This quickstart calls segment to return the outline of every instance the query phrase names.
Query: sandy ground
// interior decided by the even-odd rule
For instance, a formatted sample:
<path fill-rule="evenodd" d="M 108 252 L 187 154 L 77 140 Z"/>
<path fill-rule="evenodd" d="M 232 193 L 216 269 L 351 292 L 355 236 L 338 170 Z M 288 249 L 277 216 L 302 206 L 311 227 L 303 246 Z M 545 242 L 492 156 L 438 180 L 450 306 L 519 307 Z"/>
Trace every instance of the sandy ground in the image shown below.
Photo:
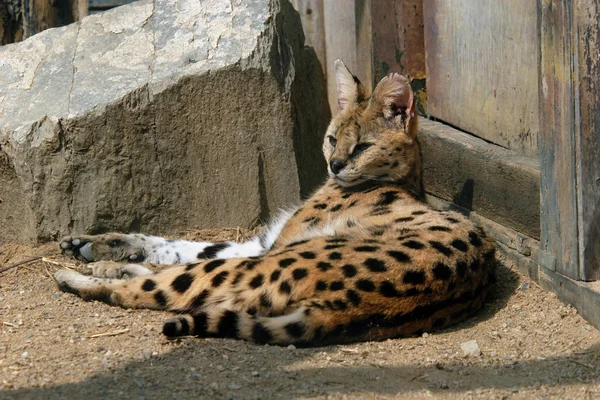
<path fill-rule="evenodd" d="M 169 317 L 167 313 L 119 309 L 95 302 L 87 303 L 72 295 L 59 292 L 49 276 L 58 266 L 47 262 L 35 262 L 0 274 L 0 399 L 109 398 L 129 399 L 242 398 L 328 398 L 335 399 L 408 398 L 474 398 L 529 399 L 535 398 L 584 399 L 600 398 L 600 333 L 581 318 L 575 310 L 517 274 L 508 264 L 499 271 L 499 282 L 484 309 L 477 316 L 449 330 L 427 334 L 417 338 L 303 349 L 255 345 L 244 341 L 190 338 L 168 342 L 160 333 L 162 322 Z M 0 243 L 0 267 L 33 255 L 52 256 L 55 261 L 69 261 L 60 257 L 55 243 L 36 248 Z M 247 232 L 228 230 L 187 232 L 189 238 L 243 238 Z M 481 351 L 480 355 L 465 355 L 460 344 L 475 339 Z"/>

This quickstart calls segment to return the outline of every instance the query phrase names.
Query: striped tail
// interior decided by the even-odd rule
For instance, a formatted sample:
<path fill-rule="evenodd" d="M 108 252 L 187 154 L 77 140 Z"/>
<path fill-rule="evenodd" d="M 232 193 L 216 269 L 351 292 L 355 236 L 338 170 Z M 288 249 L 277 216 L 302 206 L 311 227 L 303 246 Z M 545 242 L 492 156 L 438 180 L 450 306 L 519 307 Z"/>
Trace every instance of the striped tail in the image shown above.
<path fill-rule="evenodd" d="M 311 309 L 303 306 L 288 314 L 274 317 L 258 317 L 247 313 L 228 310 L 210 310 L 189 315 L 181 315 L 167 321 L 163 326 L 163 334 L 168 337 L 190 336 L 205 337 L 219 337 L 249 340 L 261 344 L 278 344 L 282 345 L 294 343 L 310 343 L 321 336 L 319 330 L 314 328 L 314 321 L 310 319 Z M 322 333 L 323 327 L 319 329 Z"/>

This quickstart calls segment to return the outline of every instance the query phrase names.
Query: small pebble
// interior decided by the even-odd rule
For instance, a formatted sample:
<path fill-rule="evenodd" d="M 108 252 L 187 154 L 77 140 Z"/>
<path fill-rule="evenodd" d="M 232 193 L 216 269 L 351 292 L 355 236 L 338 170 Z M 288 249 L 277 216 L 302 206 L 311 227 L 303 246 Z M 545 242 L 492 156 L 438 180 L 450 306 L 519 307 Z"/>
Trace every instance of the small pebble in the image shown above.
<path fill-rule="evenodd" d="M 475 340 L 469 340 L 471 341 L 464 342 L 460 344 L 460 346 L 465 356 L 479 356 L 481 355 L 481 351 L 478 344 Z"/>
<path fill-rule="evenodd" d="M 287 345 L 287 349 L 291 350 L 295 350 L 296 348 L 296 346 L 292 344 L 291 343 L 288 347 Z"/>

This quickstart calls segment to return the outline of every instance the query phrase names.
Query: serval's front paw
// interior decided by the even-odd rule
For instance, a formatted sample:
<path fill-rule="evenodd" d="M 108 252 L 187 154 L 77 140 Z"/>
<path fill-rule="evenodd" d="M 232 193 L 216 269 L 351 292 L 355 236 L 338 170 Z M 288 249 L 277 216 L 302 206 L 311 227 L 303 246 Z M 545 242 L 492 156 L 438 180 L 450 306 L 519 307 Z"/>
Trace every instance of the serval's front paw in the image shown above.
<path fill-rule="evenodd" d="M 146 257 L 142 240 L 136 236 L 116 233 L 107 233 L 109 234 L 96 235 L 67 236 L 60 241 L 60 248 L 64 254 L 72 256 L 81 261 L 89 262 L 106 260 L 107 261 L 128 261 L 143 262 Z"/>
<path fill-rule="evenodd" d="M 64 255 L 72 256 L 77 259 L 81 261 L 85 261 L 89 262 L 94 261 L 93 253 L 91 249 L 92 243 L 94 236 L 78 236 L 74 237 L 68 236 L 61 240 L 60 247 Z"/>
<path fill-rule="evenodd" d="M 88 264 L 88 268 L 90 268 L 94 277 L 112 279 L 130 279 L 134 277 L 154 274 L 153 271 L 141 265 L 133 264 L 125 264 L 112 261 L 100 261 Z"/>

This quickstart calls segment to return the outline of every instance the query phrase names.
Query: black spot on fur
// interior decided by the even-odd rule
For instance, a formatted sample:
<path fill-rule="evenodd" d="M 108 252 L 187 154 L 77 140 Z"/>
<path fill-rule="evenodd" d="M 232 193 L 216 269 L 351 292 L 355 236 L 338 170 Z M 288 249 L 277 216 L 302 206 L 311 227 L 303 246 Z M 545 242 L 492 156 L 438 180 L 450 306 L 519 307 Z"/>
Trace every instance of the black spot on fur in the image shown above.
<path fill-rule="evenodd" d="M 334 309 L 340 310 L 344 310 L 347 309 L 347 303 L 341 300 L 337 299 L 333 301 L 334 307 Z"/>
<path fill-rule="evenodd" d="M 349 302 L 355 306 L 357 306 L 361 303 L 362 299 L 360 295 L 354 290 L 351 289 L 346 291 L 346 295 Z"/>
<path fill-rule="evenodd" d="M 363 263 L 371 272 L 383 272 L 387 271 L 387 267 L 384 262 L 378 259 L 370 258 Z"/>
<path fill-rule="evenodd" d="M 448 247 L 437 241 L 429 241 L 429 244 L 435 249 L 445 256 L 449 256 L 453 254 L 453 251 Z"/>
<path fill-rule="evenodd" d="M 187 273 L 183 273 L 175 278 L 171 284 L 172 289 L 177 292 L 179 293 L 183 293 L 187 291 L 191 285 L 193 281 L 193 276 Z"/>
<path fill-rule="evenodd" d="M 162 332 L 164 336 L 170 337 L 174 337 L 187 334 L 188 333 L 182 333 L 183 329 L 180 330 L 176 321 L 168 321 L 164 323 Z M 180 318 L 178 322 L 185 321 L 187 325 L 187 322 L 184 318 Z M 189 330 L 189 323 L 188 325 L 188 332 Z"/>
<path fill-rule="evenodd" d="M 426 214 L 426 211 L 415 211 L 410 214 L 417 216 L 420 215 L 422 215 Z"/>
<path fill-rule="evenodd" d="M 405 253 L 401 251 L 388 251 L 387 254 L 392 257 L 397 261 L 401 263 L 408 263 L 412 261 L 410 257 Z"/>
<path fill-rule="evenodd" d="M 334 281 L 333 283 L 332 281 L 329 287 L 331 291 L 336 291 L 344 289 L 344 282 L 342 281 Z"/>
<path fill-rule="evenodd" d="M 222 337 L 238 338 L 239 334 L 239 326 L 238 328 L 239 321 L 239 317 L 237 313 L 233 311 L 225 311 L 219 321 L 217 329 L 219 336 Z"/>
<path fill-rule="evenodd" d="M 204 267 L 204 271 L 205 273 L 209 273 L 226 263 L 224 259 L 215 259 L 215 260 L 208 262 Z"/>
<path fill-rule="evenodd" d="M 328 283 L 323 280 L 319 280 L 316 285 L 316 290 L 319 291 L 323 291 L 327 289 L 328 287 Z"/>
<path fill-rule="evenodd" d="M 279 263 L 278 263 L 281 268 L 285 268 L 291 265 L 297 261 L 297 259 L 293 258 L 287 258 L 280 260 Z"/>
<path fill-rule="evenodd" d="M 329 244 L 324 247 L 324 250 L 328 250 L 340 248 L 345 246 L 338 244 Z"/>
<path fill-rule="evenodd" d="M 422 249 L 426 246 L 425 245 L 417 241 L 413 240 L 408 240 L 410 241 L 403 242 L 402 245 L 408 248 L 417 250 Z"/>
<path fill-rule="evenodd" d="M 479 259 L 477 258 L 470 263 L 469 268 L 474 272 L 478 271 L 480 269 L 481 265 L 481 263 Z"/>
<path fill-rule="evenodd" d="M 207 332 L 208 326 L 207 314 L 205 313 L 199 313 L 193 316 L 194 323 L 194 327 L 193 334 L 200 337 L 205 336 Z"/>
<path fill-rule="evenodd" d="M 308 223 L 313 226 L 318 224 L 321 220 L 319 217 L 313 217 L 315 216 L 307 218 L 302 222 L 307 223 Z"/>
<path fill-rule="evenodd" d="M 243 268 L 245 267 L 249 271 L 254 269 L 260 262 L 259 260 L 253 259 L 248 259 L 250 260 L 245 260 L 238 265 L 238 268 Z"/>
<path fill-rule="evenodd" d="M 253 316 L 256 315 L 257 311 L 256 307 L 251 307 L 246 310 L 246 313 Z"/>
<path fill-rule="evenodd" d="M 403 217 L 395 219 L 394 222 L 408 222 L 414 220 L 414 218 L 410 216 L 408 217 Z"/>
<path fill-rule="evenodd" d="M 299 253 L 300 256 L 305 259 L 314 259 L 316 258 L 316 254 L 313 252 L 306 251 L 304 252 Z"/>
<path fill-rule="evenodd" d="M 483 243 L 482 242 L 479 236 L 476 232 L 471 231 L 468 235 L 469 235 L 469 241 L 471 244 L 472 245 L 476 247 L 481 247 Z"/>
<path fill-rule="evenodd" d="M 449 222 L 455 224 L 461 222 L 457 219 L 452 217 L 446 217 L 445 219 Z"/>
<path fill-rule="evenodd" d="M 497 249 L 493 248 L 484 253 L 483 255 L 484 261 L 487 262 L 494 260 L 495 256 L 496 250 Z"/>
<path fill-rule="evenodd" d="M 228 271 L 223 271 L 215 275 L 211 281 L 212 286 L 216 288 L 217 287 L 218 287 L 224 282 L 227 277 L 229 273 Z"/>
<path fill-rule="evenodd" d="M 459 239 L 456 239 L 451 242 L 451 246 L 462 252 L 466 252 L 468 248 L 468 245 L 463 241 Z"/>
<path fill-rule="evenodd" d="M 230 244 L 228 243 L 223 242 L 221 243 L 217 243 L 207 247 L 197 255 L 198 260 L 199 259 L 211 259 L 216 257 L 217 253 L 226 248 L 230 246 Z"/>
<path fill-rule="evenodd" d="M 185 270 L 188 271 L 192 270 L 193 269 L 201 263 L 188 263 L 186 266 Z"/>
<path fill-rule="evenodd" d="M 281 270 L 277 269 L 278 270 L 273 271 L 270 277 L 270 282 L 274 282 L 278 280 L 281 275 Z"/>
<path fill-rule="evenodd" d="M 447 232 L 451 232 L 451 229 L 445 226 L 432 226 L 427 229 L 430 231 L 436 231 Z"/>
<path fill-rule="evenodd" d="M 435 279 L 442 280 L 446 281 L 450 279 L 452 275 L 452 270 L 446 265 L 442 263 L 437 263 L 432 269 Z"/>
<path fill-rule="evenodd" d="M 160 290 L 156 292 L 153 297 L 157 304 L 163 307 L 167 305 L 167 300 L 166 296 L 163 291 Z"/>
<path fill-rule="evenodd" d="M 385 215 L 391 213 L 391 209 L 388 207 L 383 207 L 379 206 L 381 207 L 376 207 L 371 211 L 369 215 L 372 216 L 378 216 Z"/>
<path fill-rule="evenodd" d="M 315 205 L 314 206 L 315 209 L 319 209 L 323 210 L 327 208 L 327 204 L 323 203 L 319 203 Z"/>
<path fill-rule="evenodd" d="M 293 279 L 297 281 L 302 279 L 306 277 L 308 274 L 308 273 L 307 269 L 303 268 L 297 268 L 292 271 L 292 275 Z"/>
<path fill-rule="evenodd" d="M 348 204 L 347 208 L 351 208 L 357 205 L 355 204 L 358 204 L 358 200 L 355 200 L 353 201 L 349 204 Z"/>
<path fill-rule="evenodd" d="M 352 196 L 352 193 L 346 193 L 341 196 L 343 200 L 344 199 L 347 199 Z"/>
<path fill-rule="evenodd" d="M 142 287 L 143 290 L 148 292 L 153 290 L 156 288 L 156 284 L 153 280 L 149 279 L 146 279 L 143 284 Z"/>
<path fill-rule="evenodd" d="M 342 254 L 339 252 L 333 252 L 329 254 L 328 257 L 331 260 L 341 260 L 342 258 Z"/>
<path fill-rule="evenodd" d="M 283 280 L 285 281 L 282 281 L 279 288 L 279 292 L 285 294 L 290 294 L 292 289 L 290 284 L 287 280 Z"/>
<path fill-rule="evenodd" d="M 380 248 L 376 246 L 359 246 L 354 248 L 354 250 L 358 252 L 374 252 L 378 250 Z"/>
<path fill-rule="evenodd" d="M 256 323 L 253 327 L 252 332 L 252 340 L 257 343 L 264 344 L 268 343 L 274 339 L 269 329 L 260 323 Z"/>
<path fill-rule="evenodd" d="M 259 297 L 260 305 L 265 308 L 270 308 L 272 307 L 272 303 L 270 298 L 267 292 L 263 291 Z"/>
<path fill-rule="evenodd" d="M 425 273 L 422 271 L 414 270 L 410 270 L 405 272 L 403 278 L 403 282 L 407 284 L 412 284 L 416 285 L 419 284 L 423 284 L 425 281 Z"/>
<path fill-rule="evenodd" d="M 462 261 L 458 261 L 456 265 L 456 271 L 458 276 L 462 278 L 463 277 L 465 276 L 466 272 L 468 267 L 466 263 Z"/>
<path fill-rule="evenodd" d="M 344 238 L 332 238 L 330 239 L 326 239 L 326 242 L 329 243 L 337 244 L 340 243 L 346 243 L 348 240 Z"/>
<path fill-rule="evenodd" d="M 398 193 L 394 191 L 388 191 L 386 192 L 380 193 L 380 197 L 376 204 L 377 207 L 387 206 L 399 199 Z"/>
<path fill-rule="evenodd" d="M 317 268 L 324 272 L 334 267 L 329 263 L 327 262 L 318 262 L 317 264 Z"/>
<path fill-rule="evenodd" d="M 255 289 L 259 287 L 263 284 L 264 280 L 264 275 L 260 273 L 259 272 L 249 283 L 249 285 L 250 287 Z"/>
<path fill-rule="evenodd" d="M 400 297 L 402 293 L 398 292 L 398 291 L 393 283 L 388 281 L 384 281 L 380 283 L 379 293 L 385 297 L 391 298 L 396 297 Z"/>
<path fill-rule="evenodd" d="M 350 264 L 345 264 L 347 265 L 342 266 L 342 270 L 345 276 L 348 277 L 352 277 L 356 275 L 357 274 L 357 270 L 355 266 Z"/>
<path fill-rule="evenodd" d="M 371 280 L 365 279 L 361 279 L 356 281 L 356 286 L 359 290 L 367 292 L 373 292 L 375 289 L 375 285 Z"/>
<path fill-rule="evenodd" d="M 342 204 L 338 204 L 334 206 L 330 209 L 330 212 L 334 212 L 338 211 L 342 208 Z"/>
<path fill-rule="evenodd" d="M 204 289 L 200 294 L 195 297 L 190 306 L 192 310 L 200 308 L 203 306 L 209 294 L 210 293 L 208 289 Z"/>
<path fill-rule="evenodd" d="M 232 286 L 234 286 L 238 284 L 244 276 L 244 273 L 240 272 L 238 272 L 231 283 Z"/>
<path fill-rule="evenodd" d="M 308 240 L 302 240 L 290 243 L 285 247 L 296 247 L 296 246 L 304 244 L 308 242 L 310 240 L 306 239 Z"/>
<path fill-rule="evenodd" d="M 302 337 L 305 333 L 306 329 L 305 325 L 300 322 L 294 322 L 288 324 L 284 327 L 288 335 L 294 338 L 298 338 Z"/>

